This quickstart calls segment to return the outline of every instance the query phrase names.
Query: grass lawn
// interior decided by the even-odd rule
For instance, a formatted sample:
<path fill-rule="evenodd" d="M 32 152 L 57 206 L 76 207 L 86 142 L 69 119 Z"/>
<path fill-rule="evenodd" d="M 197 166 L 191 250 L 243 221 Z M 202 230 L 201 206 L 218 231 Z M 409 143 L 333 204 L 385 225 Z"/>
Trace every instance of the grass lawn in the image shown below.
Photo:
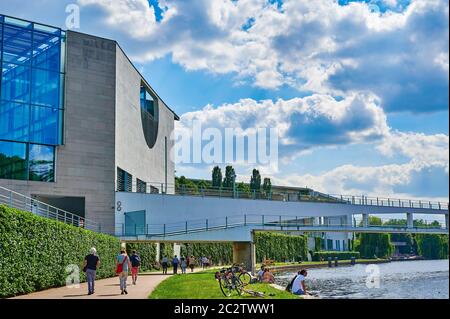
<path fill-rule="evenodd" d="M 251 290 L 265 293 L 265 298 L 260 298 L 254 297 L 248 294 L 243 294 L 241 297 L 236 294 L 229 298 L 225 297 L 222 293 L 219 287 L 219 283 L 215 280 L 214 276 L 215 270 L 211 270 L 207 271 L 183 275 L 175 275 L 165 280 L 156 287 L 149 297 L 151 299 L 299 299 L 299 297 L 285 291 L 279 290 L 270 286 L 267 284 L 253 284 L 245 287 Z"/>

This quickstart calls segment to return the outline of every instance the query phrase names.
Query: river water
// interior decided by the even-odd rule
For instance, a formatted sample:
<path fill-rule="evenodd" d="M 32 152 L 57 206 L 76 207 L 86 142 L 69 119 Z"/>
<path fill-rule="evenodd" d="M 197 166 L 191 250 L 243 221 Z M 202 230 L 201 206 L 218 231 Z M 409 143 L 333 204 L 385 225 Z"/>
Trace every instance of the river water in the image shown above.
<path fill-rule="evenodd" d="M 351 299 L 449 299 L 449 260 L 439 260 L 423 261 L 407 261 L 384 263 L 370 266 L 361 264 L 353 266 L 343 266 L 335 268 L 314 268 L 308 269 L 308 275 L 305 283 L 311 294 L 326 299 L 346 298 Z M 285 287 L 295 274 L 294 272 L 281 272 L 276 274 L 276 283 Z"/>

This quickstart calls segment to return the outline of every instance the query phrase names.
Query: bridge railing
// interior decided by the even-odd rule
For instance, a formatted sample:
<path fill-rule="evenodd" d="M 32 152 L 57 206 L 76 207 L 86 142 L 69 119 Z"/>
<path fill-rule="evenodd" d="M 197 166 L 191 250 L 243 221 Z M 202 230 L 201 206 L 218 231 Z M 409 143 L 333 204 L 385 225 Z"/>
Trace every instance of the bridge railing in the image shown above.
<path fill-rule="evenodd" d="M 35 199 L 26 196 L 1 186 L 0 187 L 0 204 L 21 210 L 30 212 L 39 216 L 51 219 L 82 228 L 98 232 L 101 232 L 101 225 L 94 221 L 81 217 L 77 215 L 55 207 Z"/>
<path fill-rule="evenodd" d="M 206 197 L 214 197 L 267 200 L 289 202 L 311 202 L 334 203 L 385 207 L 412 208 L 439 210 L 448 210 L 449 203 L 433 201 L 404 199 L 358 195 L 325 194 L 306 188 L 296 191 L 279 191 L 276 187 L 272 190 L 268 191 L 261 190 L 259 191 L 243 188 L 238 184 L 234 187 L 214 187 L 204 183 L 194 184 L 195 183 L 183 184 L 170 184 L 155 182 L 147 183 L 136 183 L 128 185 L 128 189 L 120 188 L 116 191 L 123 192 L 150 193 L 151 194 L 171 194 Z"/>
<path fill-rule="evenodd" d="M 238 215 L 209 219 L 197 219 L 164 224 L 150 224 L 140 225 L 134 224 L 130 225 L 122 224 L 116 224 L 116 235 L 122 237 L 137 236 L 162 237 L 200 232 L 235 228 L 238 227 L 246 227 L 259 228 L 263 230 L 266 228 L 271 229 L 276 228 L 280 230 L 301 230 L 307 228 L 313 231 L 316 227 L 318 232 L 327 230 L 325 229 L 350 229 L 349 231 L 360 229 L 374 228 L 378 229 L 383 228 L 387 230 L 398 229 L 443 230 L 447 228 L 441 221 L 438 226 L 434 225 L 422 225 L 409 228 L 404 225 L 370 225 L 364 226 L 360 223 L 351 222 L 329 223 L 324 223 L 316 217 L 273 215 L 258 215 L 250 214 L 248 215 Z"/>

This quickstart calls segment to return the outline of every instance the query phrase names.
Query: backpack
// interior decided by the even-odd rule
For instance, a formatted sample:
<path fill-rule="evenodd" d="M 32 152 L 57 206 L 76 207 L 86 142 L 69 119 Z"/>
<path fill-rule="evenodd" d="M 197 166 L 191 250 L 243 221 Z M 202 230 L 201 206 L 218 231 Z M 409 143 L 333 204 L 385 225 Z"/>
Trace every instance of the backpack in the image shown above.
<path fill-rule="evenodd" d="M 132 255 L 130 258 L 130 260 L 133 268 L 134 267 L 140 267 L 141 261 L 139 256 L 137 255 Z"/>
<path fill-rule="evenodd" d="M 295 280 L 298 276 L 297 274 L 290 282 L 286 287 L 285 290 L 289 292 L 291 292 L 293 284 Z"/>

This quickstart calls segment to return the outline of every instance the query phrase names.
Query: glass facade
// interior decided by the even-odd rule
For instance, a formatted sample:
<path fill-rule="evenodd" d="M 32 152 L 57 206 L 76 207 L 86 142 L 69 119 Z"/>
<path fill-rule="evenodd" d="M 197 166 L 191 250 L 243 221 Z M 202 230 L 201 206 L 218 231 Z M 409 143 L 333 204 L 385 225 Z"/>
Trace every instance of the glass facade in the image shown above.
<path fill-rule="evenodd" d="M 2 72 L 0 79 L 0 179 L 15 179 L 48 182 L 54 182 L 55 158 L 55 147 L 62 144 L 64 110 L 63 97 L 64 88 L 65 32 L 60 29 L 0 15 L 0 63 Z"/>
<path fill-rule="evenodd" d="M 158 102 L 157 97 L 153 95 L 148 87 L 143 83 L 141 83 L 140 95 L 141 118 L 145 139 L 147 144 L 149 148 L 153 148 L 156 142 L 158 134 L 158 127 L 159 113 Z"/>

